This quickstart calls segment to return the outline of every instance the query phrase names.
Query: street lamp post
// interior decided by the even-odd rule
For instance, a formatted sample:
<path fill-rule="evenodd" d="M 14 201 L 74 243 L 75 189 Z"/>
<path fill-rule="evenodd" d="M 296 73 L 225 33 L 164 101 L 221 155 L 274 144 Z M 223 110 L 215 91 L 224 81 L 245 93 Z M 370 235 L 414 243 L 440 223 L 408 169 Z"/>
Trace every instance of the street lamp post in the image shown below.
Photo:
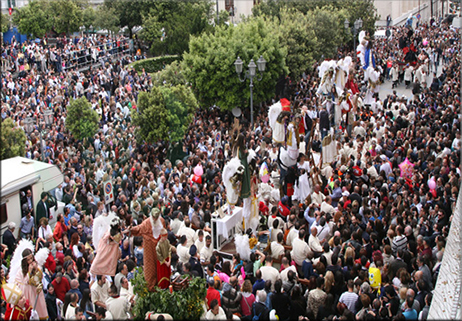
<path fill-rule="evenodd" d="M 27 117 L 24 121 L 24 123 L 25 131 L 29 134 L 31 134 L 34 130 L 34 119 L 31 117 Z M 44 116 L 46 128 L 52 124 L 53 122 L 53 111 L 50 109 L 48 109 L 44 111 Z M 42 131 L 40 127 L 39 129 L 40 138 L 40 142 L 41 156 L 43 162 L 45 157 L 43 147 L 43 140 Z M 38 124 L 38 119 L 37 122 Z"/>
<path fill-rule="evenodd" d="M 354 22 L 353 29 L 354 44 L 354 48 L 352 49 L 356 50 L 356 36 L 360 29 L 362 28 L 363 22 L 361 18 L 359 18 Z M 345 29 L 348 30 L 349 28 L 349 23 L 348 19 L 345 19 L 344 24 Z"/>
<path fill-rule="evenodd" d="M 257 60 L 257 65 L 252 58 L 248 66 L 248 70 L 244 72 L 244 77 L 245 78 L 241 79 L 241 74 L 243 70 L 243 61 L 238 57 L 234 64 L 240 81 L 243 82 L 247 79 L 250 79 L 250 97 L 251 129 L 253 129 L 253 80 L 256 75 L 256 69 L 258 68 L 260 75 L 257 79 L 259 81 L 261 80 L 266 67 L 266 61 L 261 54 L 261 57 Z"/>

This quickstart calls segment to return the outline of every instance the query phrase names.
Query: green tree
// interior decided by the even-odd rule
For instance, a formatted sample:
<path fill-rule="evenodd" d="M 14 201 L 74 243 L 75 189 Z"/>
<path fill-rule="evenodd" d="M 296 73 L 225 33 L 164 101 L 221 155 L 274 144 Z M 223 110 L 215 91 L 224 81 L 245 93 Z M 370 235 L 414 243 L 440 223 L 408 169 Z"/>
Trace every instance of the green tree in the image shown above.
<path fill-rule="evenodd" d="M 118 32 L 119 28 L 119 18 L 116 14 L 114 8 L 109 8 L 109 9 L 104 6 L 98 6 L 96 13 L 96 20 L 95 18 L 94 26 L 98 27 L 99 28 L 108 30 L 114 33 Z"/>
<path fill-rule="evenodd" d="M 149 13 L 143 15 L 143 28 L 142 35 L 143 39 L 151 43 L 151 51 L 153 55 L 180 54 L 188 50 L 189 39 L 190 35 L 197 35 L 207 30 L 213 30 L 208 21 L 211 15 L 211 2 L 204 0 L 195 0 L 197 1 L 179 2 L 156 2 L 154 7 L 150 9 Z"/>
<path fill-rule="evenodd" d="M 95 26 L 95 22 L 101 13 L 101 12 L 95 10 L 92 6 L 89 6 L 85 8 L 82 13 L 82 25 L 87 29 L 85 30 L 89 30 L 91 25 Z"/>
<path fill-rule="evenodd" d="M 207 107 L 215 104 L 223 110 L 230 110 L 236 106 L 248 108 L 250 99 L 249 82 L 240 82 L 235 71 L 234 63 L 239 55 L 247 67 L 251 59 L 258 60 L 261 54 L 267 62 L 266 68 L 261 81 L 255 81 L 254 88 L 254 105 L 267 100 L 275 94 L 275 85 L 280 75 L 288 71 L 285 61 L 287 51 L 285 47 L 281 46 L 276 24 L 261 17 L 256 17 L 237 25 L 228 27 L 220 26 L 216 28 L 214 34 L 205 33 L 199 36 L 190 38 L 189 52 L 184 54 L 183 64 L 187 79 L 192 85 L 195 93 L 202 106 Z"/>
<path fill-rule="evenodd" d="M 1 33 L 7 32 L 8 31 L 10 22 L 9 21 L 9 16 L 5 14 L 1 14 Z"/>
<path fill-rule="evenodd" d="M 252 10 L 254 16 L 271 16 L 280 19 L 282 18 L 281 10 L 284 8 L 297 10 L 305 14 L 311 11 L 323 9 L 338 11 L 344 11 L 349 21 L 351 27 L 353 22 L 359 18 L 363 20 L 363 29 L 368 31 L 372 35 L 375 30 L 375 23 L 379 18 L 373 0 L 317 0 L 303 1 L 281 0 L 266 0 L 255 6 Z M 351 32 L 348 36 L 348 40 L 352 40 L 352 35 Z M 343 29 L 337 29 L 331 28 L 334 32 Z M 339 33 L 344 33 L 343 31 Z"/>
<path fill-rule="evenodd" d="M 317 49 L 314 53 L 314 57 L 317 61 L 323 57 L 325 58 L 334 58 L 337 51 L 338 46 L 343 43 L 344 39 L 343 37 L 345 14 L 344 10 L 337 10 L 331 6 L 326 6 L 324 7 L 315 9 L 307 12 L 306 19 L 312 22 L 313 29 L 317 40 Z M 343 32 L 339 32 L 340 29 Z"/>
<path fill-rule="evenodd" d="M 86 98 L 82 97 L 82 98 L 71 100 L 69 105 L 67 108 L 66 127 L 71 133 L 75 139 L 80 140 L 87 138 L 93 137 L 96 133 L 99 127 L 99 117 L 96 111 L 92 109 L 91 105 Z"/>
<path fill-rule="evenodd" d="M 48 2 L 44 0 L 37 0 L 29 3 L 29 4 L 14 11 L 13 18 L 13 23 L 17 26 L 20 33 L 23 34 L 31 35 L 34 37 L 43 37 L 47 31 L 51 29 L 52 24 L 49 18 L 50 14 Z"/>
<path fill-rule="evenodd" d="M 81 3 L 71 0 L 50 0 L 50 8 L 51 18 L 53 22 L 53 26 L 54 30 L 58 33 L 69 33 L 79 31 L 79 27 L 82 25 L 83 19 L 83 11 L 81 7 L 80 8 Z"/>
<path fill-rule="evenodd" d="M 318 42 L 315 32 L 314 22 L 301 12 L 294 9 L 281 8 L 281 17 L 279 29 L 280 31 L 280 41 L 282 45 L 286 46 L 288 51 L 286 61 L 288 67 L 291 75 L 297 79 L 301 76 L 303 72 L 308 70 L 313 65 L 315 56 L 317 56 Z"/>
<path fill-rule="evenodd" d="M 189 125 L 193 118 L 194 113 L 198 106 L 197 101 L 190 88 L 183 85 L 168 87 L 167 86 L 153 87 L 151 91 L 140 93 L 137 105 L 137 112 L 133 113 L 133 121 L 134 125 L 138 126 L 138 133 L 141 139 L 149 143 L 161 141 L 177 142 L 182 139 Z"/>
<path fill-rule="evenodd" d="M 187 81 L 186 76 L 181 63 L 178 61 L 174 61 L 163 69 L 151 75 L 153 84 L 155 86 L 164 86 L 162 85 L 168 86 L 187 85 Z"/>
<path fill-rule="evenodd" d="M 7 118 L 2 122 L 1 138 L 0 144 L 1 148 L 0 157 L 1 160 L 6 159 L 17 156 L 24 156 L 25 152 L 26 136 L 23 130 L 14 124 L 13 120 L 11 118 Z"/>
<path fill-rule="evenodd" d="M 143 21 L 142 20 L 142 15 L 148 12 L 158 1 L 146 0 L 104 0 L 104 6 L 108 9 L 112 8 L 115 15 L 119 21 L 119 27 L 122 28 L 127 27 L 130 38 L 132 37 L 132 28 L 136 26 L 141 26 Z"/>

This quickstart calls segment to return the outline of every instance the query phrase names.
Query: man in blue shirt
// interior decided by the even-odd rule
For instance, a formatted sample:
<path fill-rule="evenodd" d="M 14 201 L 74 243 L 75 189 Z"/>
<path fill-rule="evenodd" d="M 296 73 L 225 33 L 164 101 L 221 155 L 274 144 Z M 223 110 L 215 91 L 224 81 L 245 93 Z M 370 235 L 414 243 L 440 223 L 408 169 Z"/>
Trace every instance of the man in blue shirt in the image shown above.
<path fill-rule="evenodd" d="M 255 296 L 258 290 L 263 290 L 265 286 L 265 280 L 262 279 L 262 276 L 261 271 L 259 268 L 256 272 L 255 277 L 256 275 L 256 280 L 252 288 L 252 292 Z"/>
<path fill-rule="evenodd" d="M 407 296 L 405 304 L 405 311 L 403 312 L 403 316 L 404 316 L 406 320 L 417 320 L 418 316 L 418 315 L 415 309 L 412 309 L 412 307 L 414 303 L 414 298 L 410 297 L 412 296 Z"/>
<path fill-rule="evenodd" d="M 24 238 L 28 239 L 30 237 L 34 238 L 34 230 L 35 232 L 34 225 L 34 220 L 32 216 L 31 215 L 31 211 L 28 207 L 27 210 L 24 206 L 24 209 L 26 214 L 21 220 L 21 222 L 19 228 L 18 238 Z"/>

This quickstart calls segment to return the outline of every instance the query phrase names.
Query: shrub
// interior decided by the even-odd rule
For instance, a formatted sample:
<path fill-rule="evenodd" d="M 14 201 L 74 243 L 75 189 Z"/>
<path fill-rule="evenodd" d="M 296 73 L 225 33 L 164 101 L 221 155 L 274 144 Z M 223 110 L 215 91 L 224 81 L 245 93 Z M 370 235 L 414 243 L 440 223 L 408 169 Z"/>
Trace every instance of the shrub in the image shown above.
<path fill-rule="evenodd" d="M 133 67 L 137 72 L 142 72 L 143 67 L 147 73 L 153 73 L 161 70 L 167 65 L 168 65 L 173 62 L 181 59 L 181 57 L 177 55 L 173 55 L 171 56 L 165 56 L 150 58 L 133 62 L 129 66 Z"/>
<path fill-rule="evenodd" d="M 184 319 L 199 320 L 205 311 L 203 306 L 206 295 L 206 283 L 204 278 L 193 278 L 189 281 L 189 285 L 186 289 L 176 292 L 170 293 L 169 289 L 160 289 L 157 286 L 155 292 L 148 292 L 147 285 L 142 270 L 138 268 L 132 281 L 134 288 L 134 293 L 138 294 L 133 311 L 136 320 L 144 320 L 145 316 L 147 312 L 160 313 L 168 313 L 172 316 L 174 320 Z M 188 276 L 184 275 L 183 278 Z"/>

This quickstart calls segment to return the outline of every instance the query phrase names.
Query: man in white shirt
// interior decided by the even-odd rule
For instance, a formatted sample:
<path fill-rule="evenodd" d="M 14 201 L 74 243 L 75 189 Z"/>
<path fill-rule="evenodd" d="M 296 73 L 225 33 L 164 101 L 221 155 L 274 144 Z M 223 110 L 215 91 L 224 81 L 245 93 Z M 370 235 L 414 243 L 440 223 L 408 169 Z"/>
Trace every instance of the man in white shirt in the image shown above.
<path fill-rule="evenodd" d="M 289 280 L 287 275 L 290 270 L 292 270 L 298 277 L 297 272 L 297 270 L 295 266 L 291 265 L 286 257 L 283 257 L 281 262 L 281 266 L 283 269 L 280 273 L 281 280 L 284 282 Z"/>
<path fill-rule="evenodd" d="M 317 235 L 318 230 L 317 229 L 314 225 L 311 229 L 311 234 L 309 238 L 308 244 L 311 250 L 315 253 L 322 254 L 323 250 Z"/>
<path fill-rule="evenodd" d="M 311 204 L 312 204 L 319 209 L 320 208 L 322 203 L 326 197 L 321 191 L 321 189 L 320 185 L 315 185 L 314 190 L 314 191 L 311 195 Z"/>
<path fill-rule="evenodd" d="M 95 307 L 102 307 L 106 309 L 107 309 L 106 302 L 109 296 L 108 294 L 108 290 L 110 286 L 110 282 L 106 280 L 106 276 L 102 275 L 98 275 L 97 277 L 97 281 L 92 284 L 91 289 L 91 294 L 92 302 L 94 303 Z"/>
<path fill-rule="evenodd" d="M 206 312 L 205 319 L 208 320 L 227 320 L 226 315 L 222 307 L 221 307 L 216 299 L 215 299 L 211 301 L 210 306 L 210 310 Z"/>
<path fill-rule="evenodd" d="M 292 258 L 299 267 L 301 267 L 303 263 L 303 262 L 308 256 L 310 252 L 312 252 L 308 245 L 304 240 L 306 233 L 303 229 L 299 231 L 299 237 L 294 239 L 292 243 L 292 249 L 291 254 Z"/>
<path fill-rule="evenodd" d="M 179 235 L 186 235 L 187 240 L 187 244 L 186 245 L 188 249 L 194 244 L 194 240 L 195 232 L 190 226 L 191 223 L 190 222 L 189 218 L 186 217 L 184 220 L 184 226 L 179 229 L 178 234 Z"/>
<path fill-rule="evenodd" d="M 332 204 L 332 200 L 331 196 L 327 196 L 323 202 L 322 201 L 320 211 L 326 213 L 330 213 L 328 214 L 334 215 L 335 213 L 335 208 L 330 204 Z"/>
<path fill-rule="evenodd" d="M 126 297 L 122 297 L 118 295 L 118 291 L 116 286 L 113 284 L 109 287 L 108 293 L 109 297 L 106 301 L 107 310 L 109 311 L 115 320 L 124 320 L 128 318 L 127 314 L 130 310 L 130 304 Z"/>
<path fill-rule="evenodd" d="M 266 281 L 271 279 L 271 291 L 274 291 L 274 285 L 276 281 L 276 280 L 280 279 L 280 275 L 277 269 L 272 266 L 273 264 L 273 259 L 270 255 L 266 257 L 266 262 L 265 266 L 260 267 L 260 270 L 262 274 L 262 279 Z"/>
<path fill-rule="evenodd" d="M 281 232 L 280 231 L 277 235 L 277 241 L 275 241 L 271 242 L 271 255 L 273 259 L 280 259 L 284 253 L 285 250 L 283 244 L 282 246 L 283 238 L 283 233 Z"/>
<path fill-rule="evenodd" d="M 212 240 L 210 235 L 207 235 L 205 242 L 205 246 L 203 246 L 200 252 L 200 261 L 202 266 L 207 266 L 209 263 L 210 265 L 210 260 L 213 254 L 213 247 L 211 246 Z"/>
<path fill-rule="evenodd" d="M 180 243 L 177 248 L 177 254 L 179 257 L 179 261 L 183 263 L 184 264 L 188 262 L 190 257 L 189 252 L 189 247 L 186 246 L 187 242 L 187 239 L 185 235 L 182 235 L 180 241 Z"/>
<path fill-rule="evenodd" d="M 298 221 L 296 221 L 294 225 L 291 228 L 286 238 L 286 245 L 288 246 L 292 246 L 293 240 L 294 240 L 298 237 L 300 225 Z"/>

